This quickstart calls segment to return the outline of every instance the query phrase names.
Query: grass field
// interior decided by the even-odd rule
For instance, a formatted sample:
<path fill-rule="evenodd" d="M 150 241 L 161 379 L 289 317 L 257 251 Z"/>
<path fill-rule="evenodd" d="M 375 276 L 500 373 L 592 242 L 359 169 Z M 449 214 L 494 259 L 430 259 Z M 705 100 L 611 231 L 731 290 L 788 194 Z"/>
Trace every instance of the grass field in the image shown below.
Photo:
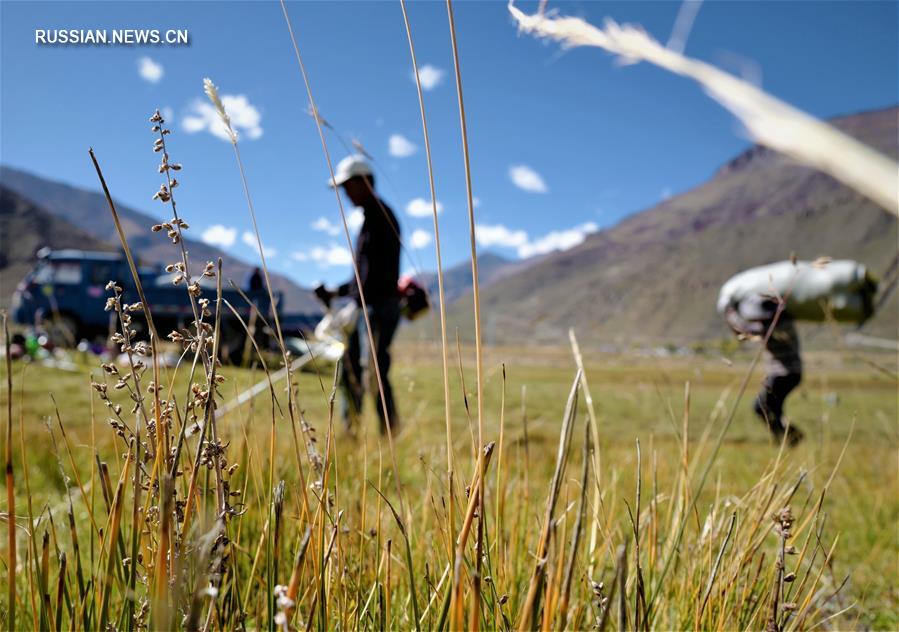
<path fill-rule="evenodd" d="M 108 548 L 101 542 L 111 513 L 101 493 L 94 452 L 108 465 L 112 491 L 122 471 L 128 446 L 107 425 L 107 410 L 89 384 L 103 374 L 92 360 L 81 359 L 73 372 L 14 362 L 13 443 L 18 533 L 17 627 L 95 627 L 107 592 L 108 623 L 159 626 L 161 621 L 187 626 L 207 583 L 216 587 L 217 603 L 202 615 L 215 628 L 273 629 L 279 610 L 294 627 L 411 629 L 417 609 L 424 629 L 440 623 L 499 629 L 518 627 L 533 576 L 566 401 L 576 369 L 568 349 L 489 349 L 485 361 L 485 438 L 497 442 L 487 471 L 480 608 L 474 609 L 473 589 L 462 587 L 460 611 L 447 605 L 453 535 L 462 529 L 466 487 L 475 471 L 476 420 L 468 421 L 456 357 L 451 383 L 456 487 L 451 506 L 447 487 L 443 390 L 438 348 L 407 344 L 398 349 L 393 375 L 403 426 L 394 440 L 402 500 L 397 496 L 388 442 L 378 437 L 373 413 L 355 439 L 343 432 L 338 415 L 329 416 L 330 368 L 300 374 L 296 381 L 297 403 L 311 429 L 308 435 L 292 429 L 286 413 L 273 415 L 268 393 L 219 420 L 219 438 L 226 447 L 230 490 L 241 492 L 230 503 L 240 511 L 227 522 L 228 553 L 219 560 L 223 576 L 204 576 L 199 535 L 211 529 L 216 501 L 214 469 L 203 468 L 198 492 L 200 515 L 167 574 L 167 591 L 153 582 L 164 520 L 149 515 L 136 548 L 143 553 L 129 593 L 127 537 L 107 575 Z M 783 590 L 780 629 L 896 628 L 899 495 L 897 484 L 897 383 L 869 362 L 895 369 L 895 358 L 886 354 L 863 359 L 811 353 L 804 383 L 788 402 L 788 415 L 808 436 L 800 448 L 780 453 L 749 408 L 760 375 L 753 376 L 698 498 L 692 496 L 748 368 L 748 355 L 729 363 L 715 357 L 659 358 L 595 354 L 584 348 L 585 367 L 599 428 L 599 470 L 581 494 L 582 450 L 589 415 L 582 399 L 575 417 L 567 469 L 562 476 L 533 624 L 545 628 L 765 628 L 782 543 L 769 516 L 789 503 L 796 520 L 791 540 L 801 552 L 786 562 L 799 576 Z M 225 368 L 220 400 L 226 401 L 264 376 L 258 371 Z M 462 365 L 471 411 L 476 411 L 472 355 L 464 348 Z M 463 562 L 462 577 L 475 577 L 474 529 Z M 282 509 L 272 510 L 271 482 L 285 481 Z M 322 489 L 329 490 L 326 519 L 312 513 Z M 81 551 L 76 550 L 67 517 L 69 491 Z M 385 500 L 397 508 L 410 542 L 408 555 L 400 529 Z M 184 498 L 190 464 L 176 483 L 176 498 Z M 291 600 L 277 603 L 272 594 L 279 583 Z M 184 375 L 175 377 L 175 394 L 187 392 Z M 301 545 L 307 526 L 313 529 L 308 551 Z M 690 407 L 685 423 L 684 396 L 689 381 Z M 327 451 L 329 418 L 334 419 L 331 450 Z M 310 436 L 320 456 L 307 457 Z M 266 523 L 277 515 L 273 537 Z M 188 439 L 190 463 L 197 447 Z M 686 423 L 689 441 L 680 440 Z"/>
<path fill-rule="evenodd" d="M 393 380 L 402 420 L 395 435 L 380 435 L 371 406 L 354 433 L 342 429 L 331 366 L 308 367 L 225 414 L 225 405 L 289 361 L 277 309 L 270 314 L 280 354 L 256 353 L 263 369 L 220 368 L 217 360 L 235 339 L 225 309 L 223 261 L 191 259 L 175 192 L 183 165 L 170 156 L 171 130 L 158 109 L 148 118 L 158 165 L 157 216 L 173 218 L 150 228 L 172 249 L 165 268 L 189 299 L 191 322 L 176 331 L 157 331 L 127 232 L 93 149 L 88 150 L 135 285 L 109 281 L 104 299 L 116 325 L 109 343 L 130 358 L 127 362 L 77 357 L 65 368 L 2 362 L 5 481 L 0 626 L 20 630 L 519 630 L 789 630 L 899 628 L 897 363 L 895 355 L 862 355 L 846 350 L 808 355 L 806 381 L 788 403 L 788 415 L 808 437 L 796 450 L 773 444 L 750 408 L 760 375 L 752 375 L 751 351 L 671 358 L 559 348 L 481 348 L 482 324 L 501 322 L 481 317 L 476 226 L 462 79 L 452 2 L 446 2 L 466 183 L 473 305 L 470 348 L 461 348 L 445 381 L 445 344 L 397 344 Z M 698 81 L 768 147 L 830 173 L 895 213 L 894 164 L 733 77 L 677 55 L 633 29 L 621 40 L 575 20 L 554 21 L 541 7 L 534 17 L 509 8 L 524 29 L 607 49 L 629 61 L 640 57 Z M 230 142 L 271 306 L 276 303 L 237 133 L 212 80 L 202 83 L 221 126 L 212 131 Z M 340 136 L 320 115 L 286 5 L 281 5 L 308 104 L 332 182 L 337 182 L 325 130 Z M 438 211 L 424 101 L 410 24 L 401 4 L 418 95 L 428 168 L 438 279 L 442 279 Z M 390 262 L 350 255 L 369 341 L 373 341 L 361 271 Z M 626 311 L 628 320 L 651 318 L 665 302 L 652 292 L 650 304 Z M 496 306 L 491 315 L 540 317 L 519 301 Z M 554 301 L 555 274 L 525 290 Z M 354 249 L 342 196 L 334 187 L 347 248 Z M 587 282 L 589 297 L 616 296 L 615 288 Z M 442 280 L 432 314 L 446 327 Z M 162 348 L 182 358 L 176 369 L 161 366 Z M 353 204 L 363 181 L 342 184 Z M 670 278 L 667 289 L 702 302 Z M 578 263 L 563 270 L 572 279 L 588 267 Z M 670 213 L 679 230 L 692 223 Z M 754 205 L 740 193 L 741 214 Z M 769 336 L 787 303 L 781 299 Z M 800 133 L 782 134 L 785 119 Z M 710 250 L 734 255 L 717 241 Z"/>

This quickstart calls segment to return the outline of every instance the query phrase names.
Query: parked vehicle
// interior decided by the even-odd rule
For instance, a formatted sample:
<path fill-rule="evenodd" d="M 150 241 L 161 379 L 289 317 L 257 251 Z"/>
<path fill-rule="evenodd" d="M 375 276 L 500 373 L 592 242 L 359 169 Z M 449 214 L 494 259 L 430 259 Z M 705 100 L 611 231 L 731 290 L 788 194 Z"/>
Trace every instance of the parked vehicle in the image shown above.
<path fill-rule="evenodd" d="M 43 249 L 39 254 L 38 262 L 17 287 L 12 300 L 12 315 L 15 322 L 45 330 L 57 345 L 73 345 L 81 340 L 108 336 L 114 323 L 112 314 L 104 310 L 108 292 L 105 287 L 109 281 L 115 281 L 123 290 L 124 301 L 133 303 L 140 301 L 127 260 L 122 253 Z M 150 267 L 140 266 L 138 273 L 147 303 L 160 336 L 165 336 L 172 330 L 190 328 L 194 319 L 189 297 L 184 285 L 172 285 L 172 275 L 159 266 Z M 222 314 L 222 357 L 239 358 L 246 342 L 246 331 L 230 309 L 225 308 Z M 251 305 L 232 287 L 223 287 L 222 295 L 235 309 L 246 324 L 253 324 L 255 338 L 262 348 L 267 348 L 270 336 L 259 319 L 251 315 Z M 267 290 L 257 290 L 243 293 L 270 322 L 271 303 Z M 204 297 L 210 298 L 211 322 L 215 315 L 216 289 L 214 279 L 204 278 L 201 282 Z M 135 312 L 133 322 L 137 331 L 146 330 L 146 320 L 142 314 Z M 280 294 L 275 294 L 276 301 L 280 303 Z"/>

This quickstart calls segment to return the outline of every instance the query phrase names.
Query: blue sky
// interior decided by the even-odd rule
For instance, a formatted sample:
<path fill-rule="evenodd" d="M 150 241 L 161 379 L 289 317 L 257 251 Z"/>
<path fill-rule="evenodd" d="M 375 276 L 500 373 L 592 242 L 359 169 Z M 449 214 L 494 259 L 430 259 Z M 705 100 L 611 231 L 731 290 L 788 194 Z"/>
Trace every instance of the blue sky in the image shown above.
<path fill-rule="evenodd" d="M 157 106 L 172 114 L 171 157 L 184 165 L 177 200 L 196 237 L 205 236 L 249 261 L 256 255 L 241 237 L 251 227 L 230 145 L 210 132 L 204 118 L 202 78 L 211 76 L 241 122 L 241 147 L 265 245 L 273 250 L 269 265 L 304 283 L 348 278 L 344 236 L 332 233 L 340 218 L 333 194 L 325 185 L 327 170 L 279 4 L 272 2 L 2 2 L 2 73 L 0 161 L 83 187 L 97 188 L 86 148 L 95 147 L 115 197 L 157 216 L 166 209 L 149 200 L 160 183 L 147 118 Z M 577 242 L 586 232 L 611 226 L 624 217 L 699 184 L 748 144 L 735 120 L 692 83 L 644 64 L 622 68 L 597 48 L 561 52 L 557 46 L 518 35 L 503 2 L 457 2 L 455 13 L 465 92 L 481 247 L 512 257 L 532 256 Z M 418 103 L 399 2 L 298 2 L 288 5 L 321 114 L 348 140 L 356 137 L 376 158 L 381 194 L 400 216 L 407 248 L 404 270 L 435 268 L 430 217 L 413 214 L 429 196 Z M 826 117 L 892 105 L 897 102 L 897 2 L 724 2 L 701 5 L 685 53 L 739 74 L 757 75 L 766 91 L 816 116 Z M 468 256 L 468 225 L 458 115 L 445 4 L 412 2 L 408 6 L 420 65 L 431 86 L 425 93 L 434 155 L 445 264 L 459 263 Z M 96 29 L 133 28 L 190 29 L 190 46 L 38 46 L 33 42 L 35 28 Z M 669 38 L 680 2 L 550 2 L 548 7 L 598 23 L 605 17 L 640 24 L 663 43 Z M 335 160 L 347 153 L 336 135 L 327 136 Z M 531 12 L 535 1 L 520 5 Z"/>

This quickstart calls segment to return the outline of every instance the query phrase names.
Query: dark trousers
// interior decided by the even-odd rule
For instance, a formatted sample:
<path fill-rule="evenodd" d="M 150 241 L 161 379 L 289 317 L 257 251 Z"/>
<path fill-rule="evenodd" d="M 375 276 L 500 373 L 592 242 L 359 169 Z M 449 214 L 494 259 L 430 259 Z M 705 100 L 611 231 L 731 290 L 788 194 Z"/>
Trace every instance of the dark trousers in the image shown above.
<path fill-rule="evenodd" d="M 789 373 L 787 374 L 769 374 L 765 377 L 762 388 L 757 396 L 754 407 L 755 412 L 767 423 L 772 433 L 778 438 L 782 436 L 786 430 L 782 420 L 785 399 L 789 394 L 801 382 L 801 373 Z"/>
<path fill-rule="evenodd" d="M 789 394 L 801 382 L 802 368 L 799 340 L 793 319 L 787 312 L 782 312 L 768 338 L 765 347 L 765 361 L 766 375 L 761 389 L 754 402 L 754 412 L 766 422 L 775 437 L 780 438 L 787 432 L 782 420 L 785 399 Z M 773 301 L 760 297 L 752 297 L 744 304 L 728 307 L 725 313 L 725 317 L 730 327 L 737 333 L 764 337 L 769 333 L 777 308 Z"/>
<path fill-rule="evenodd" d="M 368 313 L 374 341 L 375 353 L 387 410 L 387 420 L 385 420 L 374 363 L 371 359 L 370 352 L 365 354 L 369 361 L 369 389 L 373 396 L 377 412 L 381 421 L 380 432 L 386 432 L 386 422 L 390 423 L 392 428 L 397 425 L 396 412 L 392 390 L 388 375 L 391 363 L 390 346 L 399 323 L 400 313 L 399 298 L 389 298 L 368 305 Z M 363 317 L 360 315 L 357 328 L 349 337 L 347 348 L 344 355 L 342 370 L 342 382 L 345 398 L 344 417 L 348 427 L 352 429 L 356 419 L 361 411 L 365 392 L 362 361 L 363 347 L 368 348 L 368 335 Z"/>
<path fill-rule="evenodd" d="M 785 398 L 800 384 L 802 372 L 799 339 L 793 320 L 788 314 L 784 313 L 771 333 L 766 346 L 766 375 L 754 406 L 755 411 L 768 425 L 774 436 L 780 440 L 786 430 L 782 420 Z M 766 330 L 770 324 L 766 323 Z"/>

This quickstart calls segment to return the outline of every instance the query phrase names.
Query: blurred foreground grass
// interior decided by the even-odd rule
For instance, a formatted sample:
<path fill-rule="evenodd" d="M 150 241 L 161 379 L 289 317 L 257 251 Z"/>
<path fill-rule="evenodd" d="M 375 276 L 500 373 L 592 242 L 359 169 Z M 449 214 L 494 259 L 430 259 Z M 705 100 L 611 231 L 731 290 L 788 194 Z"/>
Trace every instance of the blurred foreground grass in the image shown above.
<path fill-rule="evenodd" d="M 808 356 L 805 381 L 787 403 L 787 416 L 806 432 L 806 442 L 782 457 L 788 483 L 807 471 L 800 490 L 806 504 L 816 502 L 846 446 L 842 462 L 825 493 L 823 514 L 828 541 L 840 537 L 828 569 L 834 589 L 848 576 L 835 602 L 847 609 L 837 627 L 871 626 L 882 629 L 899 627 L 899 594 L 896 587 L 899 513 L 897 399 L 896 382 L 870 362 L 895 371 L 895 357 L 887 355 L 847 359 L 824 353 Z M 730 410 L 749 364 L 745 357 L 731 365 L 720 358 L 661 358 L 598 354 L 584 348 L 587 375 L 599 418 L 601 470 L 599 474 L 605 511 L 615 515 L 609 523 L 627 530 L 623 503 L 636 486 L 637 439 L 641 446 L 644 495 L 663 508 L 680 466 L 685 384 L 690 383 L 689 427 L 692 451 L 707 430 L 713 436 Z M 564 403 L 576 369 L 567 349 L 489 349 L 485 364 L 485 432 L 488 440 L 498 440 L 505 365 L 505 428 L 503 469 L 506 510 L 520 514 L 519 526 L 529 525 L 520 545 L 510 544 L 520 557 L 507 581 L 524 590 L 532 556 L 518 546 L 532 552 L 554 463 Z M 14 442 L 18 516 L 24 516 L 25 486 L 20 439 L 27 450 L 28 483 L 35 516 L 49 506 L 59 529 L 64 522 L 64 471 L 74 489 L 69 457 L 61 441 L 53 395 L 82 481 L 91 481 L 94 450 L 118 473 L 125 450 L 105 421 L 107 412 L 90 387 L 90 379 L 103 379 L 94 359 L 80 358 L 74 372 L 14 362 Z M 443 384 L 437 349 L 406 343 L 396 350 L 392 376 L 402 422 L 394 443 L 400 475 L 417 528 L 410 530 L 415 563 L 439 580 L 435 548 L 447 546 L 434 526 L 435 503 L 446 502 L 439 489 L 446 470 Z M 732 506 L 764 476 L 779 452 L 749 407 L 761 375 L 753 376 L 697 506 L 695 528 L 701 529 L 701 514 L 723 499 Z M 358 509 L 374 502 L 365 478 L 385 491 L 393 489 L 386 440 L 379 438 L 369 397 L 365 425 L 354 438 L 343 431 L 339 413 L 334 414 L 335 504 Z M 267 392 L 220 420 L 219 433 L 239 453 L 246 472 L 244 507 L 251 513 L 266 505 L 271 402 Z M 321 367 L 300 374 L 296 383 L 299 405 L 325 451 L 332 367 Z M 455 452 L 460 465 L 457 480 L 463 487 L 472 475 L 476 420 L 468 421 L 457 356 L 453 358 L 451 386 Z M 286 479 L 289 489 L 297 486 L 296 445 L 289 424 L 279 417 L 275 424 L 275 480 Z M 265 377 L 258 370 L 225 368 L 224 401 Z M 476 411 L 472 355 L 464 348 L 462 364 L 471 411 Z M 378 502 L 377 532 L 395 525 Z M 569 512 L 576 501 L 570 484 L 564 491 L 559 506 Z M 238 549 L 250 562 L 254 544 L 242 544 L 238 533 Z M 580 457 L 574 457 L 567 479 L 576 480 Z M 583 431 L 576 430 L 572 454 L 579 454 Z M 178 377 L 174 394 L 185 393 L 186 380 Z M 250 522 L 246 532 L 259 531 L 261 525 Z M 586 417 L 582 407 L 577 428 Z M 672 614 L 667 621 L 685 620 Z"/>

